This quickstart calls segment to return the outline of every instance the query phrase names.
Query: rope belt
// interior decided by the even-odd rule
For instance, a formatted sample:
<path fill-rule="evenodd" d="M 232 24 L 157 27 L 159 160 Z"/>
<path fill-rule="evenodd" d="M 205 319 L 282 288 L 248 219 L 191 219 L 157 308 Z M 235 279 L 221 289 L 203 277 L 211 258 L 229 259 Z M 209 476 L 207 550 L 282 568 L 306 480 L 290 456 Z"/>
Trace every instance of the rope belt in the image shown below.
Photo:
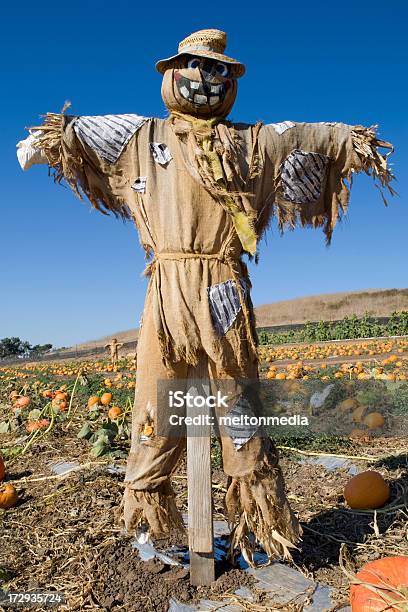
<path fill-rule="evenodd" d="M 218 260 L 222 262 L 227 263 L 224 253 L 208 253 L 186 252 L 156 252 L 154 258 L 157 260 L 180 260 L 191 259 L 214 260 Z"/>

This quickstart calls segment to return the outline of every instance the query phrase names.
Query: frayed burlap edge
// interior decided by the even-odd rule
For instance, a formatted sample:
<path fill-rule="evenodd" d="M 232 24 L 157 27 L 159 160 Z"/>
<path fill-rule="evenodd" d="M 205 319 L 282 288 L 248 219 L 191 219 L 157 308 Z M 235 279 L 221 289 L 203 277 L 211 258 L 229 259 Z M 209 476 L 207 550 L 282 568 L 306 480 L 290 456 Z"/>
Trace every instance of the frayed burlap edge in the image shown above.
<path fill-rule="evenodd" d="M 65 104 L 62 113 L 48 113 L 43 116 L 45 122 L 41 125 L 28 128 L 30 133 L 40 133 L 36 146 L 42 150 L 47 158 L 49 166 L 54 171 L 53 176 L 55 182 L 60 183 L 64 180 L 79 199 L 84 201 L 84 196 L 90 201 L 93 207 L 103 214 L 111 212 L 116 216 L 126 220 L 131 218 L 130 211 L 125 201 L 113 193 L 107 179 L 107 169 L 99 168 L 104 164 L 95 157 L 88 156 L 77 138 L 73 128 L 76 117 L 65 115 L 64 112 L 69 105 Z"/>
<path fill-rule="evenodd" d="M 260 544 L 270 559 L 277 558 L 292 559 L 291 549 L 297 548 L 296 544 L 300 539 L 302 532 L 300 525 L 289 504 L 285 495 L 283 477 L 279 467 L 275 467 L 264 473 L 255 471 L 251 475 L 232 479 L 226 495 L 225 503 L 227 518 L 231 528 L 230 554 L 233 558 L 236 549 L 241 550 L 243 557 L 251 567 L 256 567 L 254 556 L 256 545 Z"/>
<path fill-rule="evenodd" d="M 392 188 L 390 184 L 395 178 L 388 165 L 388 156 L 395 150 L 391 143 L 384 141 L 378 139 L 376 134 L 377 126 L 366 127 L 362 126 L 354 126 L 351 133 L 353 149 L 358 157 L 360 163 L 356 169 L 352 168 L 351 172 L 358 172 L 363 171 L 368 175 L 373 177 L 374 181 L 378 181 L 381 188 L 387 189 L 391 195 L 395 195 L 396 191 Z M 377 150 L 380 148 L 390 149 L 388 153 L 382 154 Z M 385 204 L 387 204 L 385 197 L 380 189 Z"/>
<path fill-rule="evenodd" d="M 141 526 L 147 526 L 152 537 L 161 537 L 168 534 L 173 530 L 184 533 L 185 529 L 181 515 L 176 506 L 174 492 L 169 482 L 165 482 L 156 489 L 151 491 L 146 490 L 142 491 L 134 490 L 128 486 L 125 490 L 120 507 L 121 518 L 120 519 L 121 524 L 125 527 L 128 533 L 133 533 Z"/>

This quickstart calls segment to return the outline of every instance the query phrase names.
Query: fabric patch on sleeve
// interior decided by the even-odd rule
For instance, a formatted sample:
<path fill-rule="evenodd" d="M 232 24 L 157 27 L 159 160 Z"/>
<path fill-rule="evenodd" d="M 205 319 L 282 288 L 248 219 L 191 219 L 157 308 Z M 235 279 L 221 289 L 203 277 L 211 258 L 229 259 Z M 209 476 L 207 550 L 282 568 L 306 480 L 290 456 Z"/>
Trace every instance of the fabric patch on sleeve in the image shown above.
<path fill-rule="evenodd" d="M 224 335 L 232 326 L 238 314 L 241 309 L 241 305 L 236 284 L 233 280 L 229 280 L 207 288 L 211 315 L 215 329 L 220 335 Z"/>
<path fill-rule="evenodd" d="M 150 142 L 150 148 L 153 155 L 154 160 L 159 164 L 163 166 L 167 165 L 173 158 L 167 145 L 164 143 Z"/>
<path fill-rule="evenodd" d="M 244 396 L 241 396 L 233 407 L 225 416 L 223 423 L 224 428 L 227 434 L 232 440 L 237 451 L 252 438 L 258 429 L 257 425 L 248 422 L 251 417 L 256 417 L 249 402 Z"/>
<path fill-rule="evenodd" d="M 74 129 L 80 140 L 86 144 L 92 149 L 104 160 L 112 164 L 118 160 L 126 145 L 139 128 L 147 121 L 147 118 L 133 114 L 127 114 L 123 115 L 87 116 L 80 116 L 75 120 Z"/>
<path fill-rule="evenodd" d="M 139 193 L 145 193 L 146 187 L 147 177 L 137 177 L 133 184 L 132 183 L 131 188 L 135 191 Z"/>
<path fill-rule="evenodd" d="M 281 167 L 281 178 L 283 198 L 291 202 L 303 204 L 310 204 L 318 201 L 322 192 L 326 178 L 327 168 L 329 158 L 322 154 L 311 152 L 307 152 L 300 150 L 294 150 L 283 163 Z"/>
<path fill-rule="evenodd" d="M 284 133 L 287 130 L 291 128 L 295 127 L 295 123 L 294 123 L 290 121 L 285 121 L 283 122 L 270 124 L 270 126 L 274 129 L 276 133 L 280 135 Z"/>

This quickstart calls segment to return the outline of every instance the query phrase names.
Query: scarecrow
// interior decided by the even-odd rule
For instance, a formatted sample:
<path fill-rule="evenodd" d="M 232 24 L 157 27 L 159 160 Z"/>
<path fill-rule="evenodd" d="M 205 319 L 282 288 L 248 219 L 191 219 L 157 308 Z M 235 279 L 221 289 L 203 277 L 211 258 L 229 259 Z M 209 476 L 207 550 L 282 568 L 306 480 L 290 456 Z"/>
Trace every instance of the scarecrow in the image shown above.
<path fill-rule="evenodd" d="M 378 139 L 374 128 L 336 123 L 301 123 L 288 120 L 269 124 L 233 124 L 226 119 L 233 106 L 245 65 L 225 54 L 226 34 L 213 28 L 193 33 L 180 43 L 177 54 L 156 64 L 162 76 L 162 97 L 170 115 L 163 120 L 134 114 L 87 116 L 48 113 L 43 124 L 30 130 L 30 137 L 18 145 L 19 162 L 25 167 L 46 161 L 59 183 L 63 178 L 79 197 L 86 196 L 95 208 L 134 221 L 147 256 L 149 281 L 137 352 L 139 364 L 132 423 L 132 441 L 125 480 L 126 488 L 122 504 L 124 523 L 130 532 L 145 524 L 154 537 L 183 526 L 169 479 L 185 446 L 185 438 L 158 435 L 156 381 L 165 379 L 186 380 L 188 368 L 197 366 L 205 355 L 211 380 L 228 379 L 237 384 L 234 402 L 228 409 L 241 413 L 252 409 L 240 392 L 239 380 L 258 377 L 257 344 L 248 272 L 242 256 L 257 257 L 257 244 L 274 216 L 280 229 L 302 226 L 322 227 L 328 243 L 340 215 L 346 212 L 352 175 L 363 170 L 392 193 L 387 158 L 378 148 L 392 149 L 391 145 Z M 247 431 L 224 431 L 222 437 L 223 467 L 229 478 L 225 509 L 232 528 L 232 548 L 240 548 L 251 564 L 255 545 L 259 542 L 270 557 L 290 557 L 290 549 L 299 540 L 301 529 L 285 495 L 277 451 L 270 439 Z"/>
<path fill-rule="evenodd" d="M 108 351 L 110 356 L 112 365 L 114 368 L 117 367 L 118 361 L 119 350 L 123 345 L 123 343 L 118 343 L 116 338 L 113 338 L 111 342 L 107 344 L 106 344 L 104 348 Z"/>

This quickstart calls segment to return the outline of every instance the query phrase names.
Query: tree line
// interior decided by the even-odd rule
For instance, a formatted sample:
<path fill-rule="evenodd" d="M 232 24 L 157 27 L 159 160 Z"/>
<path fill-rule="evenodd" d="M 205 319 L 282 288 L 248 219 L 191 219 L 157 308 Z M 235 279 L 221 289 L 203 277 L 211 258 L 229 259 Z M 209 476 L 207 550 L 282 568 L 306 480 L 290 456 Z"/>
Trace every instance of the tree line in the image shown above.
<path fill-rule="evenodd" d="M 4 359 L 18 357 L 24 358 L 31 357 L 41 356 L 47 353 L 52 349 L 53 345 L 48 343 L 41 345 L 40 344 L 32 345 L 27 341 L 24 341 L 17 337 L 11 337 L 9 338 L 4 338 L 0 340 L 0 359 Z"/>

